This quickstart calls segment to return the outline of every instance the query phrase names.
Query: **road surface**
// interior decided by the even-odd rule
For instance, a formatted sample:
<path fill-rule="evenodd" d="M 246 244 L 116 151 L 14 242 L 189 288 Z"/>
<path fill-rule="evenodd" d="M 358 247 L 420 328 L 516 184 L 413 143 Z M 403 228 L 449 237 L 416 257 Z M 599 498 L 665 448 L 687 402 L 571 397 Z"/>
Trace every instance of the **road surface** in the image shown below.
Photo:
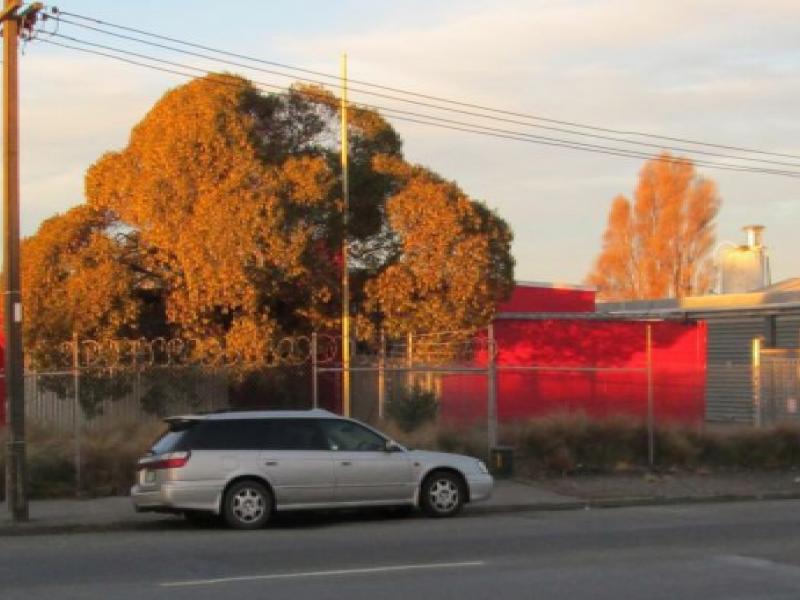
<path fill-rule="evenodd" d="M 194 527 L 177 520 L 160 523 L 141 531 L 0 538 L 0 599 L 100 599 L 167 598 L 201 600 L 209 598 L 330 599 L 547 599 L 747 600 L 800 599 L 800 501 L 781 501 L 469 516 L 448 520 L 432 520 L 418 516 L 375 514 L 325 514 L 281 519 L 266 530 L 242 533 L 214 527 Z"/>

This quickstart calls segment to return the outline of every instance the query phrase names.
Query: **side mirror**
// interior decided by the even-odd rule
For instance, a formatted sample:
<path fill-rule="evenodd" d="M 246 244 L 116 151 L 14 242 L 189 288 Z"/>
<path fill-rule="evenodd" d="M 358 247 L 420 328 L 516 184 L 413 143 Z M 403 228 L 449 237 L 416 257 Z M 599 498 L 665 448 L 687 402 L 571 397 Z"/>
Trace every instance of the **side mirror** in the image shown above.
<path fill-rule="evenodd" d="M 393 440 L 387 440 L 383 449 L 387 452 L 399 452 L 403 451 L 403 447 Z"/>

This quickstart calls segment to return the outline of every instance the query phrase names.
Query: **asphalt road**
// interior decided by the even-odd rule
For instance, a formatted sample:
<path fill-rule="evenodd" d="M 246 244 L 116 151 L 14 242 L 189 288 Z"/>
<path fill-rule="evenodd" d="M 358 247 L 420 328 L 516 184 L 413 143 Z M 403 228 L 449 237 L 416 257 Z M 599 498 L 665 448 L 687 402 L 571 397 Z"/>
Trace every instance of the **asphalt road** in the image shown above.
<path fill-rule="evenodd" d="M 0 538 L 0 599 L 36 599 L 221 598 L 236 597 L 302 600 L 323 598 L 374 599 L 501 599 L 686 600 L 800 599 L 800 501 L 783 501 L 473 516 L 442 520 L 384 514 L 330 515 L 283 518 L 264 531 L 235 532 L 213 527 L 192 527 L 179 521 L 164 521 L 145 531 Z"/>

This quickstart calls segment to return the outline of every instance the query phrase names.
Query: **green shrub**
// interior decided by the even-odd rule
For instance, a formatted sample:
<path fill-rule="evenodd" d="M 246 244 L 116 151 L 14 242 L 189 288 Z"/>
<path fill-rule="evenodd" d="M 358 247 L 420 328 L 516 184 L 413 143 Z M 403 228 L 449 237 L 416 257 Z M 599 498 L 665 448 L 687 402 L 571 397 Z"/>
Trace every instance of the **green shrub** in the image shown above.
<path fill-rule="evenodd" d="M 438 411 L 438 403 L 435 393 L 417 386 L 403 390 L 399 397 L 391 400 L 386 405 L 386 415 L 395 422 L 402 431 L 410 432 L 435 419 Z"/>

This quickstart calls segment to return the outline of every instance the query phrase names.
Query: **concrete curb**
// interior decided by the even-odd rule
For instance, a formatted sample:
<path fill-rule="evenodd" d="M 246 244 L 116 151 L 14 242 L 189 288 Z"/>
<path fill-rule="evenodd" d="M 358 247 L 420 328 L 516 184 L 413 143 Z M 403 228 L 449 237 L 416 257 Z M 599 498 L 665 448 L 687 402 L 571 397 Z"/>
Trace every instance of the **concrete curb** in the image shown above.
<path fill-rule="evenodd" d="M 635 507 L 704 504 L 712 504 L 744 502 L 792 500 L 800 500 L 800 492 L 772 492 L 761 494 L 731 494 L 700 496 L 661 497 L 634 497 L 612 498 L 580 499 L 561 502 L 520 503 L 495 506 L 478 504 L 467 509 L 467 514 L 479 515 L 521 512 L 538 512 L 620 508 Z"/>
<path fill-rule="evenodd" d="M 156 531 L 164 529 L 164 521 L 142 522 L 122 521 L 103 523 L 91 523 L 81 524 L 77 523 L 65 524 L 39 524 L 34 521 L 23 524 L 15 525 L 0 525 L 0 537 L 13 537 L 47 535 L 94 533 L 107 533 L 127 531 L 150 530 Z"/>
<path fill-rule="evenodd" d="M 560 502 L 539 502 L 496 505 L 478 504 L 469 506 L 464 513 L 466 517 L 527 512 L 547 512 L 656 506 L 707 504 L 766 501 L 800 500 L 800 492 L 770 492 L 761 494 L 731 494 L 700 496 L 662 497 L 638 497 L 579 499 Z M 197 526 L 186 524 L 183 520 L 166 518 L 162 520 L 142 521 L 125 520 L 102 523 L 40 524 L 33 522 L 18 525 L 0 524 L 0 537 L 11 537 L 68 534 L 103 533 L 127 531 L 164 531 L 171 528 L 197 529 Z"/>

